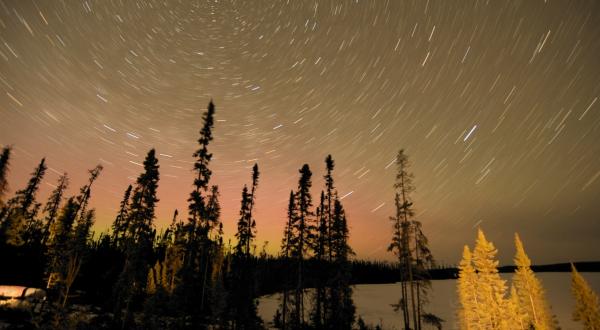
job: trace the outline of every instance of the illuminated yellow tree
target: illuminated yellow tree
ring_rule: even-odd
[[[497,267],[498,265],[496,258],[497,251],[493,244],[487,240],[482,230],[480,228],[473,253],[473,264],[477,273],[477,292],[476,296],[478,301],[477,316],[480,329],[499,329],[501,326],[501,322],[504,316],[506,286],[505,281],[500,278]]]
[[[522,243],[518,234],[515,234],[515,240],[516,254],[514,260],[517,267],[513,279],[513,283],[518,297],[520,308],[520,312],[525,315],[525,323],[537,330],[541,330],[554,329],[555,327],[551,310],[545,298],[545,293],[540,281],[535,275],[531,269],[531,261],[526,254]]]
[[[462,260],[459,265],[458,292],[459,299],[461,306],[458,313],[460,328],[470,330],[478,328],[477,323],[477,310],[479,306],[477,298],[477,276],[472,264],[472,255],[469,248],[466,244],[464,247]]]
[[[575,298],[576,303],[574,312],[573,313],[573,320],[582,322],[585,330],[596,330],[600,329],[600,305],[598,296],[591,288],[587,282],[578,272],[572,263],[572,292]]]
[[[521,304],[516,288],[513,286],[511,286],[510,294],[509,298],[504,300],[504,316],[501,320],[500,324],[499,329],[508,330],[520,330],[539,329],[537,328],[531,328],[527,322],[527,314],[524,313]]]

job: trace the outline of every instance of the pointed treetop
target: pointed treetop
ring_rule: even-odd
[[[463,250],[463,255],[462,253],[463,259],[464,260],[470,262],[471,258],[472,260],[472,255],[469,247],[467,246],[469,245],[464,245]]]
[[[253,185],[256,185],[258,181],[259,174],[258,167],[257,163],[256,162],[253,167],[252,173],[252,177]]]
[[[573,263],[571,263],[572,275],[572,283],[571,287],[573,295],[575,298],[575,308],[573,312],[573,320],[582,322],[584,326],[584,329],[600,329],[600,303],[598,295],[594,292],[582,275],[578,272]]]
[[[334,164],[335,166],[334,159],[333,161],[332,157],[330,153],[326,158],[326,167],[328,171],[330,171],[334,169]]]
[[[525,252],[522,242],[519,236],[516,232],[515,235],[515,242],[516,252],[514,261],[516,266],[521,267],[530,267],[531,265],[531,261]]]

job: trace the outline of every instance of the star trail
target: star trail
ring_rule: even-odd
[[[307,162],[314,174],[313,195],[315,201],[323,186],[324,158],[331,153],[336,163],[334,178],[348,214],[352,245],[359,258],[394,259],[388,249],[394,203],[395,158],[400,147],[407,151],[415,177],[415,208],[438,261],[456,264],[464,243],[470,243],[480,225],[497,245],[503,262],[511,261],[513,232],[520,232],[535,263],[599,259],[598,238],[600,231],[600,2],[592,1],[268,1],[87,1],[0,1],[0,144],[14,146],[9,177],[10,194],[23,187],[37,162],[45,155],[49,167],[39,199],[43,201],[62,172],[70,174],[72,194],[86,179],[88,170],[100,163],[105,168],[93,191],[92,204],[97,210],[96,232],[108,229],[114,219],[124,190],[137,176],[147,150],[156,148],[160,166],[159,201],[156,223],[160,229],[168,224],[175,207],[184,215],[192,185],[192,164],[202,114],[211,98],[216,105],[215,140],[211,143],[213,180],[221,190],[222,219],[227,239],[234,236],[242,186],[249,183],[253,163],[259,163],[262,182],[257,192],[256,213],[259,247],[268,240],[271,253],[278,252],[286,214],[287,195],[297,186],[298,169]]]

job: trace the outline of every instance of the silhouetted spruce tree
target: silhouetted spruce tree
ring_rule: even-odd
[[[207,318],[215,314],[210,311],[211,306],[207,303],[211,281],[212,267],[214,263],[212,258],[219,254],[222,243],[222,225],[219,220],[220,214],[220,208],[218,200],[219,194],[217,185],[209,186],[211,171],[208,166],[213,155],[208,152],[208,145],[212,139],[212,129],[214,125],[214,119],[215,107],[211,100],[203,117],[204,124],[200,132],[200,137],[198,141],[200,147],[193,155],[196,159],[194,166],[195,177],[193,182],[194,188],[188,199],[188,220],[184,227],[185,235],[185,255],[182,268],[178,275],[178,286],[176,290],[176,302],[183,316],[188,315],[193,318],[192,323],[198,325],[202,322],[207,322]]]
[[[123,239],[125,238],[126,234],[129,224],[130,216],[129,218],[130,198],[132,189],[132,185],[129,185],[126,190],[123,198],[120,204],[119,211],[113,223],[112,227],[113,231],[112,238],[113,246],[122,248]]]
[[[316,238],[313,246],[314,256],[316,263],[316,277],[315,288],[312,301],[311,322],[313,327],[319,329],[324,327],[324,315],[327,297],[326,286],[328,280],[328,272],[331,261],[331,246],[330,229],[328,225],[325,207],[325,194],[322,190],[319,205],[316,210],[317,225]]]
[[[36,216],[41,205],[35,201],[35,197],[47,168],[45,164],[45,158],[43,158],[32,174],[32,176],[25,188],[16,192],[14,197],[9,200],[5,206],[6,210],[2,212],[4,218],[1,223],[0,230],[0,240],[14,246],[20,246],[27,242],[37,239],[41,239],[41,225],[36,220]]]
[[[67,275],[69,267],[69,253],[70,243],[72,239],[72,231],[77,215],[79,207],[74,196],[67,200],[63,208],[62,208],[58,217],[51,226],[47,252],[49,261],[47,269],[47,299],[50,305],[52,313],[52,318],[51,322],[55,325],[60,324],[62,318],[61,314],[63,303],[67,298]]]
[[[11,150],[11,146],[4,146],[0,155],[0,210],[3,205],[3,197],[8,189],[8,181],[7,179],[9,167],[9,163]],[[0,222],[2,219],[0,216]]]
[[[317,221],[316,226],[315,241],[312,247],[314,252],[314,258],[317,264],[315,290],[312,303],[313,309],[311,315],[311,320],[314,327],[319,328],[324,326],[325,311],[327,307],[328,303],[331,280],[330,267],[333,261],[332,240],[333,210],[334,197],[335,193],[334,181],[332,173],[334,168],[334,162],[330,154],[325,158],[326,172],[324,176],[325,186],[325,191],[322,191],[319,205],[316,212]]]
[[[326,306],[324,327],[328,329],[352,329],[355,317],[355,307],[352,298],[352,289],[350,285],[351,277],[351,272],[349,259],[353,252],[348,243],[349,233],[346,216],[341,202],[336,196],[334,202],[333,218],[331,228],[331,245],[330,247],[333,260],[334,271],[331,278],[329,292],[329,296],[326,301]]]
[[[414,215],[410,198],[410,193],[415,190],[412,182],[413,176],[408,171],[408,158],[401,149],[396,159],[398,170],[394,186],[395,190],[395,200],[396,212],[395,216],[389,218],[392,220],[394,229],[391,243],[387,250],[396,253],[399,260],[400,270],[401,292],[400,309],[403,313],[404,325],[405,330],[411,329],[411,315],[412,317],[412,324],[416,330],[417,324],[416,308],[414,303],[415,297],[412,270],[413,262],[410,241],[410,220]],[[409,308],[409,300],[412,304],[412,309]]]
[[[99,165],[89,171],[90,177],[87,184],[81,187],[79,195],[69,198],[56,220],[52,222],[49,233],[47,254],[49,260],[47,269],[48,283],[47,281],[48,298],[56,313],[53,323],[61,322],[59,311],[63,309],[67,301],[69,290],[77,275],[82,261],[88,250],[87,242],[94,219],[94,212],[84,210],[91,195],[91,188],[103,168]]]
[[[297,265],[297,279],[294,297],[294,309],[291,320],[293,322],[291,327],[303,327],[305,322],[304,313],[304,293],[305,289],[304,268],[304,261],[308,254],[308,250],[314,242],[314,236],[315,227],[312,223],[314,214],[311,209],[312,205],[312,198],[310,193],[312,172],[310,170],[308,164],[304,164],[300,170],[300,177],[298,185],[298,190],[296,194],[296,200],[297,212],[291,225],[291,255]]]
[[[255,236],[255,228],[256,224],[252,214],[259,175],[257,164],[253,166],[251,193],[245,185],[242,191],[242,196],[240,212],[240,218],[238,222],[238,230],[236,234],[238,241],[232,261],[231,278],[231,288],[229,296],[229,307],[233,322],[233,329],[257,329],[262,327],[262,322],[257,313],[257,308],[255,300],[255,261],[250,251],[251,243]]]
[[[326,166],[326,175],[324,176],[326,189],[325,199],[326,199],[325,209],[323,213],[326,217],[325,221],[327,228],[327,240],[326,251],[329,255],[329,261],[332,262],[332,253],[331,248],[328,248],[332,245],[331,238],[331,234],[333,222],[333,205],[335,197],[335,190],[333,177],[332,173],[334,169],[335,164],[333,160],[331,155],[328,155],[325,160]]]
[[[256,192],[258,185],[259,173],[258,169],[258,165],[255,163],[252,170],[252,186],[250,194],[250,201],[248,211],[248,219],[246,222],[250,229],[246,231],[250,239],[246,240],[246,251],[248,251],[247,255],[249,255],[251,241],[256,235],[255,231],[256,225],[255,220],[252,215],[253,209],[255,204],[256,198]]]
[[[292,247],[295,242],[292,232],[292,227],[296,220],[297,216],[296,196],[293,190],[290,193],[287,211],[287,221],[284,230],[281,247],[281,257],[283,258],[285,266],[289,266],[292,255]],[[290,328],[290,324],[294,324],[289,320],[294,313],[290,299],[291,298],[289,292],[292,281],[291,274],[292,274],[291,269],[286,269],[285,273],[285,277],[283,280],[283,287],[282,302],[280,307],[281,311],[278,308],[279,318],[276,317],[275,323],[281,329],[286,329]]]
[[[390,218],[393,223],[393,232],[392,241],[388,249],[398,256],[401,278],[401,297],[398,308],[403,311],[404,329],[421,329],[421,322],[424,315],[423,306],[427,301],[427,293],[430,288],[428,277],[428,269],[434,266],[433,257],[428,247],[428,241],[422,229],[420,222],[414,219],[414,212],[412,205],[411,193],[414,191],[413,176],[409,171],[409,162],[404,150],[400,150],[396,159],[398,170],[394,186],[395,190],[395,197],[396,215]],[[433,315],[428,315],[428,319]]]
[[[57,185],[50,195],[46,204],[43,210],[46,214],[43,234],[42,239],[42,244],[46,244],[50,233],[50,229],[58,215],[62,201],[64,193],[68,186],[68,178],[66,173],[65,173],[59,177]]]
[[[249,200],[250,196],[246,185],[244,185],[242,192],[241,204],[240,211],[240,217],[238,221],[237,230],[235,236],[237,239],[237,244],[235,248],[235,254],[238,256],[245,256],[251,254],[247,247],[252,237],[251,229],[252,230],[251,224],[248,223],[249,204],[250,204]]]
[[[83,262],[89,255],[89,249],[88,242],[90,239],[90,233],[95,217],[95,210],[91,209],[80,215],[73,229],[72,237],[69,243],[68,252],[68,256],[65,280],[65,292],[61,303],[63,308],[66,306],[69,295],[70,289],[79,273],[79,271]]]
[[[435,262],[432,254],[429,248],[428,240],[422,229],[422,223],[416,220],[412,220],[411,223],[412,236],[414,249],[414,256],[413,277],[415,281],[415,285],[417,312],[418,317],[417,321],[417,325],[420,330],[421,326],[421,322],[424,318],[424,315],[427,314],[429,320],[433,320],[437,317],[430,313],[425,313],[422,307],[429,302],[428,297],[428,293],[431,288],[429,273],[429,269],[435,267]]]
[[[185,246],[185,238],[184,223],[178,220],[178,210],[175,209],[171,225],[169,227],[168,231],[165,255],[165,263],[167,275],[167,283],[166,290],[169,295],[173,294],[176,284],[177,275],[182,267],[185,254],[184,248]]]
[[[124,242],[125,246],[125,263],[115,288],[116,299],[115,312],[123,327],[131,326],[132,318],[131,313],[135,303],[141,299],[146,290],[148,270],[151,266],[152,251],[155,233],[153,229],[153,223],[155,216],[155,207],[158,200],[156,196],[159,178],[159,168],[158,161],[155,155],[155,150],[151,148],[143,162],[144,172],[137,178],[131,201],[127,232]]]

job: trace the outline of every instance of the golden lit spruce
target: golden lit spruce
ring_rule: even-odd
[[[504,314],[504,297],[506,290],[506,282],[500,278],[497,268],[498,264],[496,257],[497,251],[493,244],[487,240],[482,230],[480,228],[473,253],[473,264],[477,273],[477,298],[480,307],[477,310],[477,314],[479,325],[481,329],[498,329]]]
[[[600,305],[598,296],[591,288],[587,282],[578,272],[572,263],[572,283],[571,288],[576,302],[574,311],[573,312],[573,320],[582,322],[585,330],[596,330],[600,329]]]
[[[477,310],[479,306],[477,298],[477,276],[472,264],[472,254],[468,246],[465,244],[463,251],[463,256],[459,265],[458,290],[459,301],[461,305],[458,314],[460,328],[469,330],[478,328],[477,323]]]
[[[531,269],[531,261],[526,254],[522,243],[518,234],[515,234],[515,244],[516,252],[514,261],[517,268],[513,278],[513,284],[519,299],[520,310],[525,316],[525,323],[531,326],[537,330],[544,330],[556,328],[550,307],[546,300],[544,290],[540,281]]]

